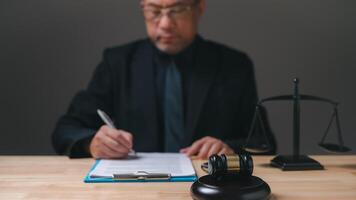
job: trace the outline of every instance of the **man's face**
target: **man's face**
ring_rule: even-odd
[[[194,0],[142,0],[141,4],[145,20],[148,36],[156,46],[157,48],[166,53],[171,54],[177,54],[190,44],[194,39],[197,32],[198,24],[199,19],[203,12],[205,7],[205,1],[201,0],[197,2]]]

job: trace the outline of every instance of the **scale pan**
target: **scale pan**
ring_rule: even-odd
[[[251,146],[245,146],[244,149],[245,150],[248,152],[258,154],[267,153],[271,151],[271,148],[269,146],[265,145],[257,147]]]
[[[342,153],[351,151],[351,149],[345,146],[342,146],[338,144],[324,143],[319,143],[319,146],[325,150],[331,152],[338,153]]]

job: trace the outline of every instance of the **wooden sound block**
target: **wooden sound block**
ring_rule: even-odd
[[[199,178],[191,187],[191,195],[194,200],[257,200],[266,200],[270,198],[271,192],[269,185],[260,178],[253,176],[227,176],[216,178],[210,175],[206,175]]]

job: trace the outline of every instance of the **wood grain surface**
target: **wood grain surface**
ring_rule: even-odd
[[[84,183],[83,179],[94,163],[94,159],[72,159],[62,156],[0,156],[0,200],[25,199],[118,199],[128,200],[132,199],[136,200],[143,199],[153,200],[170,199],[191,199],[190,190],[191,182],[175,183]],[[266,181],[270,186],[272,191],[272,199],[284,199],[288,200],[301,199],[326,199],[341,200],[345,199],[356,200],[356,155],[350,155],[348,156],[311,156],[315,159],[322,163],[326,169],[319,171],[304,171],[284,172],[278,169],[269,166],[270,156],[253,156],[255,166],[254,175],[259,177]],[[205,175],[199,167],[203,160],[193,160],[194,166],[199,176]]]

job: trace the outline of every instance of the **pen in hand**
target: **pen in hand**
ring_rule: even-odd
[[[103,111],[99,109],[97,109],[97,112],[100,117],[104,122],[106,125],[113,129],[117,129],[114,124],[110,117]],[[136,156],[136,152],[132,149],[130,149],[129,156]]]

